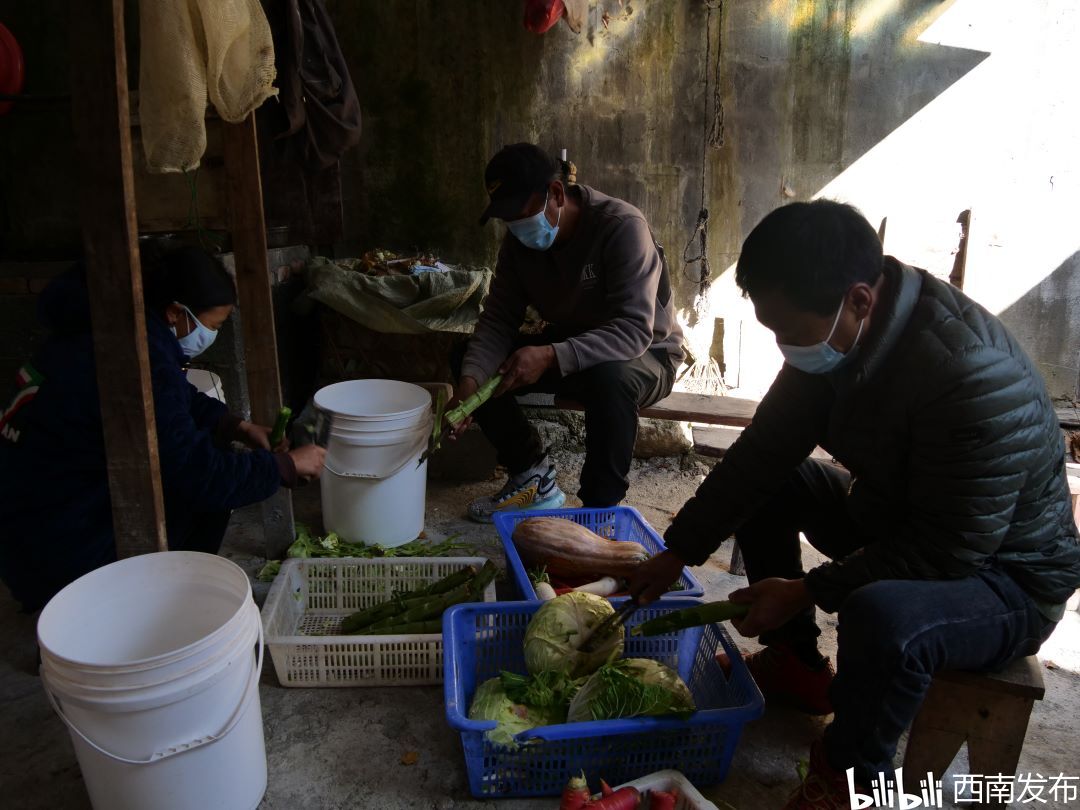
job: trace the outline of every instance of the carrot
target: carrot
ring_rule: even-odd
[[[608,784],[605,780],[601,779],[600,781],[601,791],[601,796],[604,797],[610,796],[614,791]]]
[[[678,796],[677,788],[669,792],[661,791],[650,791],[650,801],[649,810],[675,810]]]
[[[591,796],[583,770],[580,776],[571,777],[564,788],[559,805],[559,810],[583,810],[588,804]]]
[[[635,787],[627,786],[614,791],[609,795],[592,802],[585,807],[589,810],[636,810],[640,796],[639,792]]]

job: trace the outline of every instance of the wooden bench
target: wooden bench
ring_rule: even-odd
[[[681,392],[673,392],[655,404],[639,411],[641,417],[737,427],[745,427],[750,424],[758,404],[756,400],[724,396],[714,396]],[[550,394],[525,394],[517,397],[519,403],[527,407],[582,411],[585,407],[576,401],[557,397]]]
[[[1034,702],[1043,698],[1045,691],[1041,665],[1034,655],[1012,661],[1001,671],[981,674],[955,671],[941,672],[935,675],[921,708],[911,728],[904,760],[905,782],[914,785],[930,771],[939,780],[964,743],[968,746],[969,766],[966,773],[988,776],[1015,774]]]

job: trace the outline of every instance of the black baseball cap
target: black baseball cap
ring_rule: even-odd
[[[545,191],[548,184],[559,175],[559,164],[543,150],[531,143],[518,143],[503,147],[489,162],[485,171],[485,185],[491,201],[480,218],[480,225],[484,224],[492,217],[505,220],[518,218],[528,199],[535,193]]]

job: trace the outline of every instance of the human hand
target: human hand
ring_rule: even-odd
[[[326,449],[315,444],[310,444],[287,451],[295,466],[298,477],[305,479],[319,478],[324,465],[326,454]]]
[[[553,345],[528,346],[518,349],[505,360],[498,370],[503,377],[502,381],[492,396],[497,397],[509,391],[536,383],[547,370],[557,366],[557,359]]]
[[[746,587],[732,592],[729,596],[730,602],[749,605],[749,612],[744,618],[732,620],[733,625],[743,637],[754,637],[782,626],[802,610],[812,605],[813,601],[802,579],[787,579],[774,577],[761,580]]]
[[[469,376],[462,376],[459,381],[450,400],[445,404],[444,413],[450,411],[477,391],[479,386],[476,380]],[[448,438],[455,441],[472,424],[473,418],[469,415],[459,423],[451,428]]]
[[[237,427],[237,439],[247,446],[253,449],[262,449],[280,452],[287,450],[289,446],[288,439],[284,437],[278,446],[272,448],[270,442],[271,428],[246,421],[241,421]]]
[[[650,604],[664,594],[681,573],[686,562],[675,552],[668,549],[640,564],[628,578],[628,590],[632,598],[640,605]]]

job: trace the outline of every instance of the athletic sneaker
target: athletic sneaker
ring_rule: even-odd
[[[808,714],[819,716],[832,713],[832,706],[828,694],[835,672],[828,658],[823,657],[814,665],[806,664],[787,644],[779,643],[764,648],[744,657],[744,662],[754,680],[767,700],[786,704]],[[725,653],[719,653],[716,659],[726,673],[730,672],[730,661]]]
[[[561,507],[565,503],[566,497],[556,483],[556,468],[546,456],[538,464],[519,474],[509,476],[507,482],[497,494],[476,499],[467,505],[468,517],[477,522],[492,523],[494,513],[501,511],[513,511],[531,509],[552,509]]]

